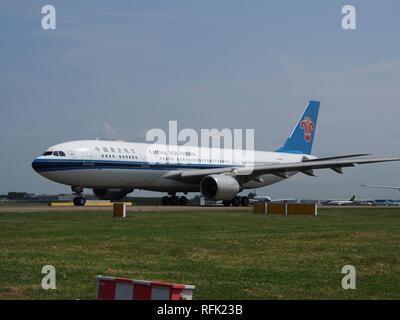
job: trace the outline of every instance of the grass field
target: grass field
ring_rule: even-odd
[[[248,211],[166,212],[129,212],[127,219],[112,219],[110,212],[62,212],[0,213],[0,299],[95,299],[95,276],[99,274],[151,280],[155,279],[195,285],[194,299],[400,299],[400,209],[375,209],[337,208],[332,209],[321,209],[318,217],[296,216],[291,217],[254,215]],[[57,290],[41,290],[41,267],[47,264],[55,266],[57,273]],[[347,264],[355,265],[357,272],[357,290],[343,290],[341,286],[341,268]]]

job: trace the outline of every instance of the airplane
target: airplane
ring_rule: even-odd
[[[350,205],[355,203],[355,195],[354,195],[348,200],[330,200],[323,204],[330,205]]]
[[[254,191],[249,193],[247,196],[249,200],[249,204],[253,204],[257,202],[271,202],[272,200],[272,198],[268,196],[261,196],[257,195],[257,193],[255,189]]]
[[[375,206],[400,206],[400,201],[393,200],[389,199],[376,199],[372,201],[372,204]]]
[[[256,196],[258,195],[255,196],[251,199],[253,203],[254,202],[272,202],[272,198],[268,196]]]
[[[257,192],[252,192],[254,193],[250,193],[248,196],[251,205],[252,204],[258,202],[267,202],[278,203],[285,202],[292,203],[300,201],[297,199],[272,199],[271,197],[267,196],[260,196],[255,193]]]
[[[237,196],[242,190],[263,187],[288,179],[299,172],[309,176],[315,176],[314,169],[330,169],[342,175],[342,168],[363,164],[393,161],[400,161],[400,157],[364,158],[367,154],[355,154],[318,158],[311,154],[316,128],[320,102],[311,100],[283,146],[273,152],[247,150],[208,148],[203,148],[152,143],[133,143],[117,141],[86,140],[66,142],[50,147],[32,162],[33,169],[42,176],[55,182],[70,186],[75,197],[73,203],[77,206],[84,206],[86,201],[82,195],[84,188],[91,188],[96,197],[103,200],[120,200],[135,189],[165,192],[169,195],[162,198],[162,205],[184,205],[188,202],[185,196],[188,192],[200,192],[207,200],[222,200],[225,206],[246,206],[250,203],[247,196]],[[179,191],[185,194],[180,197],[176,196]]]
[[[371,188],[375,188],[390,189],[400,191],[400,186],[390,186],[374,185],[363,185],[365,184],[361,185],[361,186]]]

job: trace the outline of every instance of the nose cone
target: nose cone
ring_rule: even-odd
[[[34,159],[33,163],[32,161],[32,167],[37,173],[39,168],[39,163],[37,159]]]

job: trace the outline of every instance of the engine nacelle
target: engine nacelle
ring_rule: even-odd
[[[101,200],[118,200],[122,199],[129,193],[133,191],[133,189],[93,189],[93,192],[96,197]]]
[[[220,175],[214,174],[216,175],[211,175],[204,177],[201,181],[200,185],[200,189],[201,193],[205,198],[213,200],[231,200],[235,195],[241,191],[241,187],[237,180],[233,177],[228,175]]]

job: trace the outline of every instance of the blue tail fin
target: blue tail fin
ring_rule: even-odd
[[[279,152],[290,153],[311,154],[313,142],[317,124],[318,112],[319,112],[320,102],[318,101],[310,101],[306,109],[301,117],[297,123],[294,129],[283,146],[279,149],[275,151]]]

